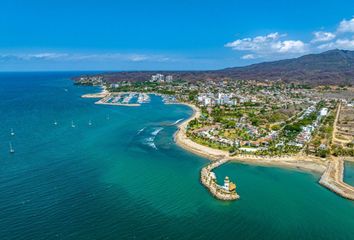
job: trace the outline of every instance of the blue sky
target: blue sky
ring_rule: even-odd
[[[330,49],[337,48],[354,50],[354,0],[319,1],[313,0],[282,1],[278,0],[231,1],[185,0],[172,1],[154,0],[144,1],[132,0],[126,1],[114,0],[55,0],[0,0],[0,71],[93,70],[161,70],[217,69],[225,67],[248,65],[253,63],[300,56],[309,53],[321,52]]]

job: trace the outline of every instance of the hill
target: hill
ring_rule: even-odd
[[[181,79],[189,81],[204,80],[222,80],[226,79],[239,80],[254,80],[258,81],[273,80],[281,80],[287,82],[294,82],[302,84],[318,85],[321,84],[354,84],[354,51],[342,50],[336,49],[317,54],[311,54],[296,58],[270,62],[265,62],[242,67],[236,67],[210,71],[142,71],[120,72],[113,72],[101,74],[106,82],[129,81],[145,81],[150,79],[151,75],[158,73],[169,75],[173,75],[174,79]]]

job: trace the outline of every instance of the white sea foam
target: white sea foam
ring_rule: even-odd
[[[157,148],[154,142],[151,142],[147,143],[147,145],[157,150]]]
[[[162,130],[164,129],[162,128],[157,128],[150,134],[154,136],[155,136]]]
[[[155,136],[151,136],[153,137],[149,137],[144,140],[144,144],[149,146],[155,149],[157,149],[157,148],[154,142],[155,138]]]
[[[145,129],[145,127],[141,129],[137,132],[137,136],[138,135],[144,131]]]
[[[172,124],[172,125],[176,125],[180,122],[184,120],[183,118],[181,119],[179,119]]]

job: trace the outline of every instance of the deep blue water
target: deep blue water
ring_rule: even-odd
[[[0,73],[0,239],[193,239],[354,239],[354,203],[341,198],[317,184],[318,176],[284,169],[259,167],[239,164],[227,164],[216,171],[220,181],[227,175],[237,183],[241,200],[234,202],[224,202],[216,200],[199,184],[199,171],[208,161],[183,150],[174,144],[172,136],[177,127],[170,125],[178,119],[186,119],[193,112],[188,107],[180,105],[164,105],[159,97],[152,97],[152,102],[139,108],[95,105],[93,99],[81,99],[82,94],[100,90],[96,88],[74,86],[69,78],[80,73]],[[14,146],[15,154],[9,154],[9,141]],[[10,135],[10,128],[14,128],[15,136]],[[72,129],[71,120],[77,126]],[[90,127],[89,120],[93,123]]]

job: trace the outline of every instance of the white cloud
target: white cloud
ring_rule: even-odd
[[[337,39],[336,41],[324,44],[318,46],[318,48],[322,50],[327,49],[325,50],[332,49],[336,49],[334,48],[341,49],[350,50],[354,50],[354,39]]]
[[[286,34],[280,34],[277,32],[263,36],[259,36],[252,38],[245,38],[236,40],[225,45],[226,46],[238,51],[247,51],[252,52],[243,56],[242,59],[250,59],[255,58],[256,55],[261,55],[266,57],[277,54],[294,54],[303,53],[307,51],[307,47],[305,43],[299,40],[282,40],[282,38],[286,37]]]
[[[306,47],[305,43],[299,40],[288,40],[284,41],[279,41],[273,44],[272,43],[272,47],[276,52],[281,53],[302,53],[306,51]]]
[[[121,53],[89,53],[91,54],[83,53],[64,53],[46,52],[42,52],[44,53],[38,52],[40,53],[28,53],[26,54],[22,53],[0,54],[0,59],[3,61],[11,61],[15,60],[26,61],[30,61],[34,60],[39,61],[54,61],[52,60],[61,61],[107,61],[133,62],[141,62],[145,61],[154,62],[166,62],[171,61],[171,58],[162,55],[148,54],[143,54]]]
[[[354,17],[348,20],[345,19],[340,22],[336,31],[328,31],[322,30],[313,32],[314,38],[307,42],[300,39],[291,39],[287,38],[287,34],[282,34],[275,32],[262,36],[251,37],[239,39],[226,44],[224,46],[240,52],[245,52],[240,58],[246,60],[258,58],[269,59],[278,59],[288,57],[293,57],[308,53],[315,53],[320,51],[333,49],[354,50]]]
[[[336,36],[334,33],[321,31],[318,31],[313,33],[315,37],[314,38],[311,42],[314,43],[321,42],[325,42],[333,40]]]
[[[254,54],[245,54],[247,55],[243,55],[241,58],[241,59],[248,60],[254,59],[257,58]]]
[[[44,52],[43,53],[19,54],[8,55],[19,59],[26,60],[36,60],[34,59],[41,60],[51,60],[68,57],[70,55],[66,53]]]
[[[247,51],[248,50],[256,51],[259,50],[259,51],[267,47],[272,42],[280,38],[280,37],[279,33],[275,32],[276,33],[271,33],[265,36],[259,36],[252,38],[245,38],[236,40],[225,45],[227,47],[229,47],[235,50]]]
[[[353,34],[354,30],[354,16],[352,19],[348,20],[345,19],[341,21],[337,30],[339,32],[345,33],[346,32],[352,32]]]
[[[148,59],[150,59],[145,55],[141,55],[133,54],[135,55],[128,56],[128,59],[134,62],[139,62],[144,61]]]

